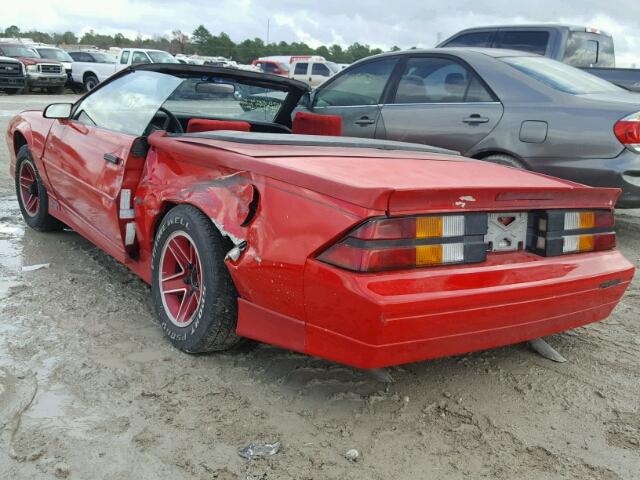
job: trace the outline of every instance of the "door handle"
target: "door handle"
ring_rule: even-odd
[[[105,161],[116,165],[119,164],[121,159],[118,157],[114,155],[107,153],[103,155],[103,157]]]
[[[471,124],[488,123],[490,119],[486,117],[483,117],[478,114],[473,114],[468,117],[467,117],[462,120],[464,123]]]
[[[354,122],[356,124],[362,126],[371,125],[375,123],[375,120],[373,119],[368,118],[367,116],[364,116]]]

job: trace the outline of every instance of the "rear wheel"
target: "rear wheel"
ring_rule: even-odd
[[[22,92],[23,94],[27,94],[31,93],[31,89],[29,85],[25,85],[23,88]]]
[[[152,299],[162,330],[174,346],[186,352],[193,353],[227,350],[241,343],[242,339],[236,335],[237,309],[237,293],[224,262],[225,254],[230,247],[214,226],[210,219],[193,206],[182,205],[169,210],[160,224],[154,243],[152,262]]]
[[[54,231],[58,231],[63,228],[63,224],[58,220],[49,214],[49,206],[48,195],[39,175],[30,151],[27,144],[20,148],[17,157],[15,185],[18,201],[25,223],[35,230],[43,232]]]
[[[97,77],[93,75],[89,75],[85,78],[84,83],[84,89],[87,93],[88,92],[92,90],[98,85],[99,81]]]
[[[504,154],[494,154],[486,157],[482,158],[483,161],[494,163],[520,169],[528,169],[523,163],[511,156]]]
[[[5,91],[8,95],[12,95],[20,93],[21,90],[19,89],[6,89]]]

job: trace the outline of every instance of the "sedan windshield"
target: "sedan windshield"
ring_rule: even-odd
[[[5,56],[14,57],[36,58],[40,58],[38,54],[32,50],[26,47],[20,46],[14,46],[0,45],[0,49]]]
[[[162,51],[148,51],[147,53],[151,58],[154,63],[179,63],[173,56],[166,52]]]
[[[607,81],[582,71],[578,69],[547,58],[530,56],[532,57],[509,57],[501,58],[501,60],[523,73],[557,90],[575,95],[586,94],[617,92],[624,90]]]
[[[52,48],[38,48],[37,51],[42,58],[62,62],[73,62],[73,60],[68,53],[60,49]]]

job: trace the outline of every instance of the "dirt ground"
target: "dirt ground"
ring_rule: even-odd
[[[190,356],[173,349],[161,334],[149,309],[149,288],[120,265],[74,233],[41,234],[24,228],[8,173],[8,156],[3,136],[0,153],[0,478],[13,480],[51,478],[94,479],[458,479],[640,479],[640,279],[636,279],[612,317],[601,323],[552,337],[547,340],[569,360],[562,365],[539,357],[523,345],[388,369],[396,383],[385,383],[372,374],[267,346],[225,354]],[[640,214],[628,210],[617,215],[620,249],[637,265],[640,251]],[[0,130],[4,133],[9,117],[25,108],[39,108],[61,97],[37,96],[0,97]],[[238,449],[252,442],[282,442],[281,452],[267,459],[248,461],[238,456]],[[51,268],[21,273],[21,267],[48,262]],[[348,449],[357,449],[360,455],[356,462],[344,458]]]

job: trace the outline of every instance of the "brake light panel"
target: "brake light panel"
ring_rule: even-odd
[[[545,256],[553,256],[574,253],[609,250],[615,248],[614,217],[613,212],[606,210],[596,210],[592,211],[582,210],[552,210],[554,211],[536,212],[531,216],[528,238],[528,249],[537,254]]]
[[[370,219],[349,233],[341,240],[320,254],[318,259],[327,263],[350,270],[362,272],[371,272],[395,269],[482,262],[486,259],[486,245],[484,237],[487,233],[487,213],[469,213],[462,215],[430,215],[399,217],[384,217]]]
[[[608,210],[549,210],[543,211],[492,213],[471,212],[463,214],[420,215],[401,217],[379,217],[368,219],[318,255],[319,260],[338,267],[358,272],[370,272],[484,262],[488,254],[523,250],[543,256],[553,256],[574,253],[609,250],[615,248],[616,242],[613,211]]]

